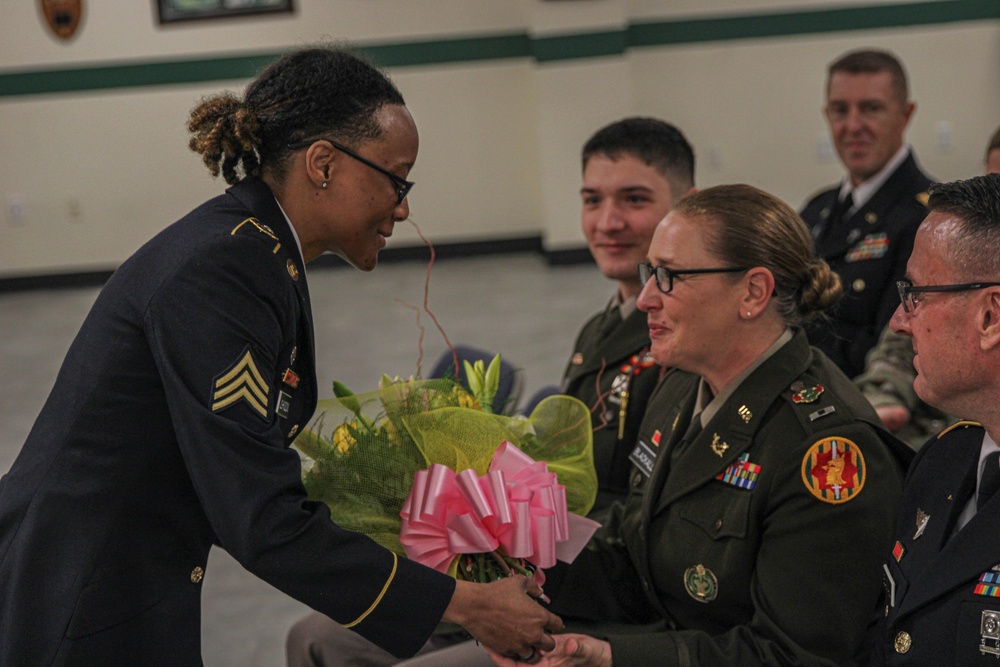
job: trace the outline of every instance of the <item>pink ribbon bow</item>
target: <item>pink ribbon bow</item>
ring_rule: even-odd
[[[599,526],[597,522],[568,512],[565,487],[559,484],[555,473],[549,472],[545,462],[536,462],[508,441],[504,441],[495,453],[487,474],[479,478],[471,468],[458,473],[438,463],[415,474],[413,484],[401,511],[402,523],[400,539],[409,558],[445,573],[457,555],[494,551],[501,545],[508,556],[527,560],[540,568],[552,567],[557,559],[568,563],[573,561]]]

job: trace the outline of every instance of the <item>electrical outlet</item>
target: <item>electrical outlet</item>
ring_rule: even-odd
[[[953,129],[952,123],[948,121],[940,121],[935,124],[935,132],[937,148],[942,153],[950,153],[954,146]]]
[[[7,198],[7,217],[11,226],[24,226],[27,222],[25,214],[25,205],[23,197],[19,195],[9,195]]]
[[[831,138],[828,133],[824,133],[814,140],[814,148],[816,156],[819,162],[824,163],[829,163],[836,159],[836,155]]]
[[[82,221],[83,215],[83,209],[81,199],[74,195],[69,195],[66,200],[66,208],[69,219],[74,222],[78,222]]]

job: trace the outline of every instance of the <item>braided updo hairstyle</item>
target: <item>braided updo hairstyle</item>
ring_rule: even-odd
[[[815,256],[812,239],[806,226],[796,212],[778,198],[751,186],[739,184],[717,186],[700,191],[679,201],[673,210],[687,217],[703,218],[708,223],[703,227],[706,249],[728,266],[764,267],[770,270],[775,280],[774,296],[779,313],[787,324],[796,324],[811,319],[836,302],[842,294],[841,279],[823,260]]]
[[[290,53],[268,66],[247,88],[243,99],[229,92],[205,98],[191,112],[188,128],[192,135],[188,146],[200,155],[213,176],[222,174],[227,183],[234,184],[244,176],[258,176],[266,172],[279,182],[283,180],[292,152],[287,145],[314,137],[332,137],[348,144],[378,138],[381,131],[374,114],[387,104],[405,105],[402,96],[386,75],[357,55],[340,49],[326,48],[311,48]]]

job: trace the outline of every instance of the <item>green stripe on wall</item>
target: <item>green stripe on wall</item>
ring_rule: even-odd
[[[632,48],[862,30],[942,24],[964,21],[1000,19],[1000,0],[935,0],[931,1],[794,12],[774,12],[649,22],[636,22],[620,30],[537,37],[518,33],[387,44],[362,45],[361,49],[383,66],[395,68],[516,58],[533,58],[537,63],[619,55]],[[8,70],[0,73],[0,98],[150,86],[159,86],[252,78],[260,69],[282,53],[275,51],[231,57],[167,60],[60,69]]]
[[[820,10],[809,12],[776,13],[634,24],[629,27],[629,45],[635,47],[760,38],[768,37],[942,24],[957,22],[1000,18],[1000,3],[996,0],[938,0],[934,1],[872,7],[858,7]]]

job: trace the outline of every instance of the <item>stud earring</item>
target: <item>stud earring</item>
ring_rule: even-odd
[[[748,318],[752,316],[752,313],[749,311],[747,311],[746,315]]]
[[[329,184],[325,181],[321,184],[322,189],[327,189],[328,185]]]

